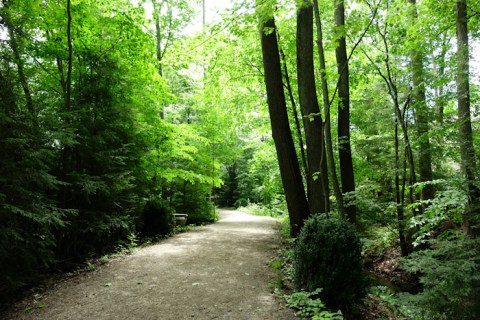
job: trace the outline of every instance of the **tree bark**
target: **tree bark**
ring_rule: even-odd
[[[461,166],[466,179],[467,187],[468,203],[465,209],[463,220],[464,226],[467,232],[471,235],[479,235],[480,231],[478,227],[479,221],[480,190],[476,187],[476,156],[473,143],[470,109],[469,61],[467,5],[466,0],[457,0],[456,5],[456,21],[457,43],[457,90],[459,131],[460,141]]]
[[[13,23],[10,20],[9,11],[8,13],[9,2],[5,0],[2,0],[5,10],[3,15],[2,13],[2,18],[7,29],[8,29],[9,38],[9,43],[13,53],[14,57],[15,65],[16,63],[19,79],[25,96],[27,108],[36,125],[36,119],[32,96],[25,73],[24,68],[24,62],[21,57],[19,45],[17,39],[17,35],[14,29]]]
[[[65,100],[66,110],[68,113],[71,109],[71,102],[72,80],[73,49],[72,38],[71,27],[72,23],[71,6],[71,0],[67,0],[67,30],[68,52],[67,70],[66,89],[66,96]]]
[[[395,195],[397,214],[399,237],[401,252],[404,257],[408,255],[408,247],[407,242],[405,236],[405,223],[404,208],[403,197],[401,196],[400,183],[400,170],[399,143],[399,132],[398,117],[395,121],[395,168]]]
[[[354,195],[355,189],[355,185],[353,165],[350,140],[350,107],[349,84],[349,71],[345,36],[343,32],[345,25],[345,9],[343,0],[334,0],[335,4],[335,24],[338,30],[342,30],[342,35],[337,40],[336,56],[338,72],[340,78],[338,90],[339,103],[338,108],[338,138],[339,154],[342,188],[343,193],[350,193],[353,198],[345,204],[348,221],[354,225],[356,222],[356,207]]]
[[[442,81],[435,89],[436,114],[436,118],[438,125],[442,126],[444,122],[444,116],[445,102],[446,100],[444,96],[445,92],[445,86],[443,83],[443,78],[445,75],[445,60],[447,52],[447,41],[446,36],[442,41],[442,47],[441,52],[439,57],[438,70],[437,69],[438,74],[438,78]]]
[[[303,120],[307,150],[308,171],[307,172],[308,188],[307,192],[310,211],[312,214],[317,213],[326,213],[326,199],[328,199],[328,193],[324,190],[326,174],[322,169],[322,165],[326,160],[323,150],[323,122],[320,111],[316,91],[313,57],[313,8],[312,4],[302,4],[297,11],[297,35],[296,39],[297,53],[297,69],[299,101]]]
[[[425,84],[424,80],[423,60],[424,60],[421,43],[420,41],[415,41],[414,46],[411,51],[411,66],[413,82],[413,92],[412,101],[415,112],[416,129],[418,144],[418,153],[419,175],[420,182],[428,182],[433,180],[431,151],[429,137],[429,112],[426,100]],[[432,183],[427,183],[421,191],[421,199],[428,200],[434,198],[434,191]],[[411,25],[417,24],[418,16],[416,4],[416,0],[408,0],[411,6]]]
[[[290,219],[291,233],[293,237],[297,236],[303,225],[304,221],[310,214],[307,200],[302,180],[289,123],[283,86],[280,59],[274,19],[272,17],[265,21],[262,21],[260,32],[264,70],[264,78],[266,87],[269,111],[272,130],[272,134],[276,148],[278,161]]]
[[[280,49],[281,61],[284,72],[285,79],[285,83],[288,93],[292,108],[294,120],[298,138],[298,142],[301,155],[302,165],[305,175],[308,171],[307,160],[305,152],[302,132],[297,110],[297,106],[295,102],[295,98],[294,97],[289,74],[284,52]],[[308,184],[308,179],[307,182]]]
[[[325,154],[335,197],[340,216],[346,217],[346,212],[343,198],[343,194],[340,188],[335,161],[331,132],[330,104],[328,86],[326,75],[326,63],[324,51],[322,26],[321,21],[318,3],[318,0],[314,0],[314,9],[317,32],[317,46],[318,56],[319,56],[323,106],[325,117],[324,130]]]

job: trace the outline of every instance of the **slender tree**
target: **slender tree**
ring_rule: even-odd
[[[333,191],[335,196],[338,209],[341,216],[346,216],[346,212],[344,204],[343,196],[338,179],[333,147],[331,132],[331,125],[330,106],[328,84],[326,74],[326,67],[325,54],[323,42],[323,38],[322,25],[318,2],[318,0],[314,0],[314,9],[317,34],[317,50],[319,58],[323,106],[325,117],[324,130],[325,150],[325,154],[327,161],[328,170],[330,174],[330,180],[332,181]]]
[[[350,96],[349,73],[345,33],[345,8],[343,0],[334,0],[335,6],[335,24],[341,35],[337,39],[336,55],[338,74],[340,78],[338,89],[339,104],[338,105],[338,138],[339,154],[342,188],[343,193],[350,193],[353,198],[345,203],[348,220],[353,224],[356,223],[356,206],[354,198],[355,183],[350,138]]]
[[[480,213],[480,191],[476,184],[476,156],[473,144],[473,139],[470,109],[470,94],[469,71],[469,50],[468,27],[467,4],[466,0],[457,0],[456,5],[456,22],[457,44],[457,90],[459,131],[460,143],[461,166],[466,179],[467,185],[468,204],[465,209],[464,216],[464,226],[469,234],[476,235],[480,234],[480,228],[478,228]]]
[[[303,220],[309,216],[309,208],[303,185],[297,157],[290,128],[283,86],[280,58],[275,25],[274,18],[270,17],[265,20],[261,19],[261,24],[260,33],[263,59],[264,69],[264,74],[273,139],[275,143],[280,171],[290,218],[291,232],[291,236],[296,236],[299,232],[304,223]]]
[[[431,151],[429,133],[429,112],[426,100],[426,93],[424,71],[423,62],[424,56],[419,35],[415,34],[415,40],[411,49],[411,67],[413,86],[412,103],[415,111],[416,129],[418,144],[418,153],[419,175],[420,182],[427,182],[433,180]],[[410,4],[410,19],[412,27],[418,25],[418,16],[416,0],[408,0]],[[433,186],[431,183],[427,183],[421,191],[422,200],[428,200],[433,198],[434,194]]]
[[[323,122],[319,107],[316,91],[313,57],[313,5],[309,2],[301,3],[297,11],[297,35],[296,39],[297,49],[297,63],[298,89],[300,105],[305,132],[305,136],[307,148],[307,156],[308,168],[307,172],[308,188],[307,192],[310,212],[315,213],[323,213],[328,212],[328,174],[322,167],[326,162],[326,158],[324,152],[324,145]]]
[[[17,40],[17,34],[16,29],[20,29],[20,26],[14,26],[10,20],[10,13],[8,9],[11,1],[3,0],[1,1],[5,9],[1,11],[1,17],[8,31],[9,39],[9,43],[11,48],[14,55],[14,60],[17,67],[18,74],[19,78],[25,97],[27,110],[29,111],[30,115],[35,122],[36,119],[32,96],[25,72],[25,64],[21,56],[20,49],[20,45]]]
[[[292,112],[295,124],[296,134],[297,132],[298,143],[300,151],[303,173],[306,174],[308,166],[307,165],[307,158],[305,152],[303,137],[302,130],[297,109],[297,104],[296,104],[292,87],[289,73],[284,53],[282,49],[280,51],[282,65],[284,73],[285,81],[285,87],[286,87],[292,108]],[[307,184],[309,183],[307,179]]]

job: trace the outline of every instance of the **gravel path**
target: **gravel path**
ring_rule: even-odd
[[[46,307],[28,313],[20,311],[9,319],[28,319],[63,320],[146,319],[249,319],[296,319],[291,311],[281,306],[271,293],[269,285],[273,275],[267,263],[279,246],[279,240],[275,230],[275,221],[269,218],[252,216],[236,211],[220,211],[220,221],[212,225],[197,228],[191,232],[180,234],[154,245],[144,248],[133,254],[111,263],[85,275],[62,282],[52,290],[41,297],[38,302]]]

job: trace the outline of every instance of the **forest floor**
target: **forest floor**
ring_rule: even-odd
[[[275,254],[275,250],[280,247],[280,240],[276,228],[276,221],[270,218],[253,216],[236,211],[223,210],[217,223],[174,236],[157,244],[142,248],[133,254],[114,260],[94,270],[58,283],[49,291],[26,300],[15,307],[15,311],[8,315],[6,319],[83,319],[103,320],[108,319],[247,319],[296,319],[292,311],[281,305],[272,294],[272,289],[269,283],[273,277],[273,271],[268,267],[268,262]]]

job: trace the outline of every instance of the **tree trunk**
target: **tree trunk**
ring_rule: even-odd
[[[162,46],[162,40],[163,40],[161,27],[160,22],[160,18],[161,10],[163,6],[163,2],[160,4],[157,3],[157,0],[152,0],[153,12],[154,17],[155,21],[155,28],[156,50],[156,56],[158,64],[158,74],[163,78],[163,57],[167,48],[167,44],[164,49]],[[165,106],[163,102],[162,108],[160,112],[160,118],[163,119],[165,118]]]
[[[420,42],[414,41],[415,45],[411,51],[411,63],[413,82],[413,95],[412,100],[416,118],[416,130],[419,149],[418,150],[419,172],[420,182],[427,182],[433,180],[431,151],[429,137],[429,112],[426,101],[426,96],[424,80],[423,61],[424,57],[422,52],[423,48]],[[421,197],[424,201],[434,198],[434,192],[433,185],[429,183],[424,186],[421,192]],[[416,4],[416,0],[408,0],[411,5],[411,25],[417,24],[418,18]]]
[[[461,166],[467,182],[468,204],[465,209],[463,220],[466,231],[472,235],[479,235],[480,231],[478,227],[480,197],[480,192],[476,185],[476,177],[475,173],[476,167],[476,157],[473,142],[470,109],[469,65],[468,28],[467,7],[466,0],[457,0],[456,5],[456,21],[457,43],[457,90],[459,131],[460,141]]]
[[[326,213],[326,199],[329,195],[324,193],[324,189],[326,173],[322,169],[322,164],[326,160],[323,151],[323,123],[319,107],[316,91],[313,57],[313,6],[310,4],[304,4],[297,10],[297,36],[296,40],[297,50],[297,65],[298,87],[299,98],[305,133],[305,137],[307,148],[307,160],[308,164],[307,179],[309,181],[307,190],[310,213]]]
[[[280,59],[274,19],[273,17],[262,23],[260,31],[264,70],[264,78],[266,87],[269,111],[273,137],[277,152],[277,156],[290,219],[291,233],[293,237],[297,236],[303,225],[304,221],[309,215],[309,208],[302,180],[289,123],[283,86]],[[265,30],[274,30],[266,34]]]
[[[326,77],[326,64],[323,43],[323,36],[322,27],[318,3],[318,0],[314,0],[314,9],[317,32],[317,47],[320,65],[320,70],[322,91],[323,105],[325,117],[324,132],[325,150],[325,154],[335,197],[340,216],[346,217],[346,212],[343,199],[343,194],[340,188],[336,168],[331,134],[330,107],[328,85]]]
[[[399,239],[402,256],[408,256],[408,247],[407,242],[405,236],[405,225],[404,208],[403,197],[401,197],[400,182],[400,170],[399,143],[399,134],[398,118],[395,121],[395,182],[395,196],[397,212],[398,227],[399,235]]]
[[[67,30],[68,52],[67,70],[66,89],[66,94],[65,103],[67,113],[71,110],[71,102],[72,80],[72,75],[73,53],[73,48],[71,28],[72,23],[71,6],[71,0],[67,0]]]
[[[298,142],[301,155],[302,165],[305,175],[307,174],[308,170],[307,161],[305,153],[303,138],[300,123],[298,116],[297,107],[293,93],[289,74],[287,66],[284,52],[280,48],[281,62],[283,67],[287,91],[288,91],[288,95],[291,103],[294,120],[298,138]],[[307,182],[308,184],[308,179]]]
[[[345,35],[343,33],[337,40],[336,56],[338,72],[340,78],[338,90],[339,103],[338,110],[338,138],[339,154],[342,188],[343,193],[350,193],[352,198],[346,204],[346,209],[348,221],[354,225],[356,222],[356,207],[354,195],[355,189],[355,184],[350,139],[350,108],[349,85],[349,75],[348,60],[347,56]],[[335,24],[338,30],[344,30],[345,24],[345,9],[343,0],[334,0],[335,4]]]
[[[404,103],[403,110],[400,107],[398,92],[396,81],[391,69],[389,47],[388,42],[386,37],[386,33],[382,33],[378,27],[378,31],[382,39],[385,51],[385,59],[384,59],[386,74],[384,74],[378,66],[374,62],[367,52],[363,51],[366,56],[375,68],[380,76],[384,81],[388,89],[388,93],[392,100],[394,105],[394,110],[397,122],[399,123],[404,137],[405,153],[405,171],[408,163],[409,173],[409,187],[410,191],[409,195],[411,205],[415,202],[414,196],[415,196],[413,185],[416,181],[414,158],[412,148],[410,142],[408,128],[408,124],[405,117],[408,107],[410,104],[410,95],[408,95]],[[402,197],[404,200],[406,177],[406,172],[404,175]],[[414,206],[412,208],[413,214],[416,215],[417,211]],[[402,204],[404,203],[403,199]]]
[[[441,52],[439,57],[438,70],[438,77],[441,82],[436,88],[435,92],[436,112],[436,118],[438,125],[442,126],[444,122],[444,114],[445,104],[446,100],[444,96],[445,92],[445,86],[443,83],[443,78],[445,74],[445,62],[447,51],[447,41],[446,35],[442,42],[442,47]]]
[[[9,38],[9,43],[11,48],[14,55],[14,60],[17,67],[18,74],[21,86],[24,92],[25,97],[26,101],[26,106],[32,119],[36,123],[36,119],[32,96],[27,80],[24,69],[24,62],[21,57],[19,45],[17,40],[17,36],[12,23],[10,20],[9,11],[8,13],[9,2],[5,0],[2,0],[5,10],[3,11],[2,18],[7,29],[8,29]]]
[[[65,124],[68,129],[71,125],[71,119],[70,115],[71,107],[72,78],[73,60],[73,49],[71,29],[72,22],[71,7],[71,0],[67,0],[67,41],[68,49],[67,72],[66,80],[64,77],[62,60],[57,57],[57,64],[60,74],[60,80],[63,89],[65,109],[66,113],[65,118]],[[63,147],[61,156],[62,166],[62,179],[65,183],[67,180],[67,176],[70,170],[70,161],[72,157],[71,153],[72,149],[70,144],[65,144]],[[68,188],[67,186],[63,186],[61,192],[61,204],[62,208],[67,208]]]

